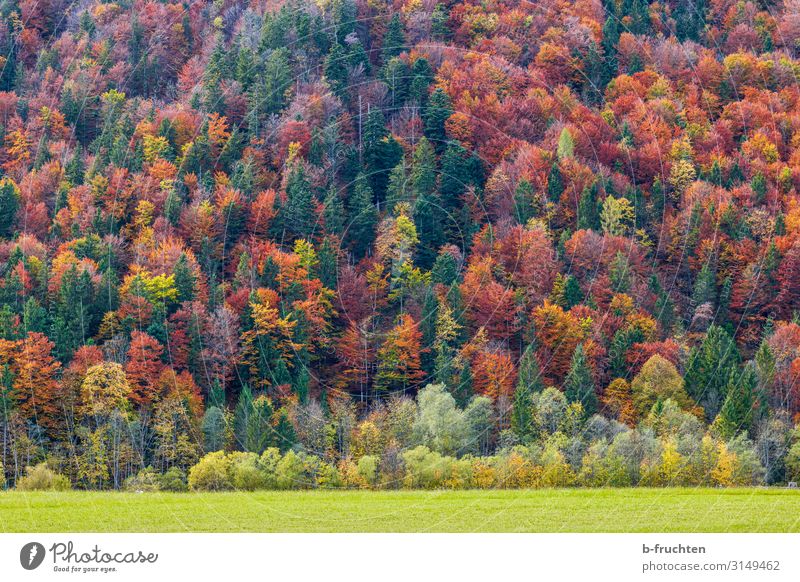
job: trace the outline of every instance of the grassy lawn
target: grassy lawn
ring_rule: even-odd
[[[800,492],[774,489],[578,489],[570,490],[488,491],[406,491],[390,492],[346,491],[199,493],[147,493],[84,492],[0,493],[0,532],[361,532],[800,532]]]

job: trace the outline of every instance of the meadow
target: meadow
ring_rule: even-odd
[[[637,489],[593,489],[426,491],[314,491],[198,493],[42,492],[0,492],[0,532],[427,532],[800,532],[800,491],[758,488],[710,489],[695,488]]]

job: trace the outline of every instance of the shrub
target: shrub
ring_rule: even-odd
[[[45,491],[47,490],[60,491],[70,490],[71,484],[67,477],[56,472],[49,468],[46,463],[41,463],[33,467],[27,467],[25,476],[18,480],[17,485],[17,489],[23,491]]]
[[[277,468],[281,458],[280,450],[274,447],[270,447],[263,452],[259,458],[258,463],[258,467],[261,472],[264,479],[264,487],[268,489],[275,489],[278,487]]]
[[[123,483],[123,489],[129,491],[153,492],[161,489],[160,475],[156,472],[152,466],[141,469],[136,475],[129,476]]]
[[[548,444],[542,455],[542,485],[546,487],[568,487],[574,484],[576,478],[574,472],[566,461],[563,453],[552,444]]]
[[[800,442],[796,442],[789,450],[785,461],[787,472],[787,481],[796,481],[800,480]]]
[[[447,469],[442,485],[447,488],[452,489],[467,489],[473,487],[473,479],[472,462],[467,458],[459,459],[447,458],[451,461]]]
[[[378,484],[378,468],[379,460],[376,456],[370,455],[365,455],[358,460],[357,469],[359,475],[367,486],[374,487]]]
[[[158,481],[161,491],[179,492],[183,492],[187,490],[186,475],[184,471],[177,467],[172,467],[164,473],[158,476]]]
[[[474,485],[480,489],[487,489],[495,487],[497,479],[497,473],[495,467],[489,462],[487,462],[493,458],[478,457],[471,460]]]
[[[308,487],[309,483],[306,477],[304,460],[301,456],[293,451],[288,451],[278,463],[276,468],[277,482],[278,489],[299,489]]]
[[[190,490],[207,490],[211,491],[228,490],[233,489],[233,484],[231,476],[231,462],[224,451],[216,451],[203,456],[197,464],[190,468],[188,482]]]
[[[359,472],[358,467],[356,462],[349,458],[347,459],[343,459],[339,462],[338,471],[342,481],[342,485],[347,488],[364,488],[368,487],[367,483]]]
[[[320,488],[329,489],[340,488],[342,485],[342,478],[337,468],[333,465],[322,462],[319,468],[317,476],[317,484]]]
[[[231,480],[233,487],[237,490],[252,491],[266,488],[266,480],[264,475],[258,468],[259,457],[256,453],[235,452],[228,456],[230,464]]]
[[[533,463],[525,447],[517,447],[494,458],[495,476],[495,487],[508,489],[519,488],[530,488],[539,486],[541,481],[542,468]]]
[[[466,488],[471,486],[473,473],[471,461],[467,458],[460,460],[431,451],[426,447],[421,445],[402,454],[406,469],[403,481],[404,487],[413,489],[418,488],[424,489],[445,488]]]

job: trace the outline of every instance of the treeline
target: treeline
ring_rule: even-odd
[[[636,429],[597,415],[586,418],[580,404],[568,404],[562,393],[552,387],[534,396],[532,426],[538,437],[521,445],[513,434],[504,435],[504,441],[492,455],[487,452],[487,435],[492,430],[491,401],[478,396],[463,410],[442,385],[430,385],[420,391],[416,402],[402,397],[388,402],[382,418],[369,425],[363,423],[349,445],[351,454],[339,458],[334,454],[316,455],[299,446],[284,451],[271,445],[260,453],[220,450],[206,454],[185,472],[175,465],[162,474],[150,466],[126,477],[121,488],[136,491],[197,491],[373,488],[378,489],[432,489],[572,487],[689,486],[742,486],[763,484],[768,472],[785,469],[788,479],[800,478],[800,444],[782,453],[776,450],[761,455],[776,442],[750,442],[743,434],[728,440],[705,431],[701,422],[670,399],[658,403]],[[29,469],[16,486],[21,490],[63,489],[71,486],[68,478],[58,473],[58,466],[52,461]],[[328,435],[319,438],[336,439],[336,427],[326,425]]]

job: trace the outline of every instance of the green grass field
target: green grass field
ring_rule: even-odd
[[[800,492],[786,490],[746,489],[574,489],[570,490],[496,491],[404,491],[396,492],[336,491],[179,494],[92,492],[38,493],[0,492],[0,532],[414,532],[800,532]]]

